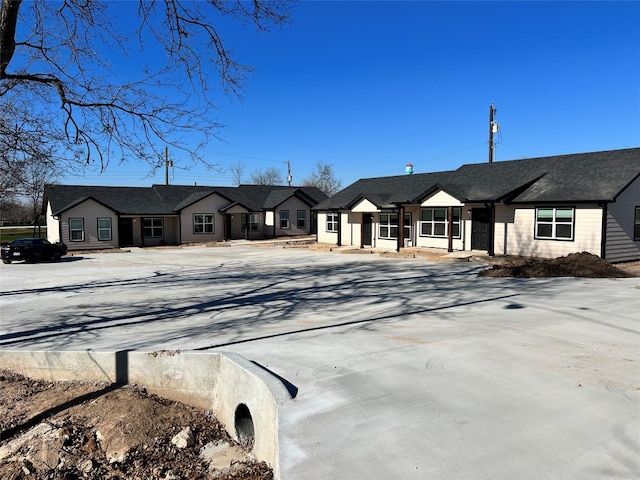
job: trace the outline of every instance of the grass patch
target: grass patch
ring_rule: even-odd
[[[24,227],[11,227],[9,228],[5,227],[0,229],[0,242],[10,242],[16,239],[21,238],[46,238],[46,225],[39,228],[30,227],[29,225]]]

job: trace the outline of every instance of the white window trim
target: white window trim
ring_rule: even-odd
[[[297,210],[297,227],[298,229],[302,229],[306,228],[306,222],[307,214],[306,210]],[[300,223],[302,219],[302,226]],[[301,216],[302,213],[302,218]]]
[[[283,229],[290,229],[291,227],[290,221],[289,210],[280,210],[279,212],[280,224],[280,228]]]
[[[69,220],[69,241],[72,242],[83,242],[85,239],[85,237],[84,218],[78,217],[70,217]],[[81,229],[76,228],[72,228],[72,225],[71,225],[74,220],[79,221],[83,224],[82,225]],[[82,232],[81,233],[81,238],[79,239],[74,239],[73,236],[73,232],[77,232],[78,231]]]
[[[112,239],[112,219],[109,217],[98,217],[97,219],[97,223],[98,241],[111,241]],[[106,227],[101,227],[100,225],[100,221],[102,220],[106,220],[110,223],[109,224],[108,228]],[[102,234],[101,233],[102,231],[106,231],[108,230],[108,238],[103,238]]]
[[[381,239],[397,239],[397,232],[395,237],[391,234],[392,230],[394,227],[398,232],[398,214],[393,212],[379,213],[378,236]],[[388,235],[383,235],[383,229],[387,230]],[[383,223],[383,217],[387,217],[387,222]],[[395,223],[392,223],[392,219],[395,215]]]
[[[432,214],[432,220],[428,221],[419,220],[418,225],[420,237],[435,238],[448,238],[449,222],[448,216],[449,207],[424,207],[420,209],[419,218],[422,218],[422,211],[427,210],[435,211],[436,210],[444,210],[445,214],[445,218],[444,221],[435,221],[435,215]],[[436,234],[424,234],[422,228],[424,224],[431,224],[431,232],[435,232],[435,225],[444,223],[444,234],[440,235]],[[462,230],[461,226],[462,220],[462,207],[452,207],[459,210],[458,221],[455,221],[455,214],[453,224],[458,226],[458,234],[451,237],[460,240]]]
[[[326,231],[332,233],[338,233],[339,213],[335,212],[334,212],[327,213]]]
[[[164,219],[161,217],[144,217],[143,220],[143,233],[145,238],[164,238]],[[155,230],[159,228],[161,229],[161,235],[155,235]],[[148,229],[151,229],[152,235],[147,235],[145,231]],[[150,221],[151,224],[148,228],[145,224],[146,221]],[[158,219],[161,225],[155,224]]]
[[[213,213],[193,213],[193,233],[196,235],[207,234],[211,234],[215,233],[215,223],[214,218],[215,218]],[[200,225],[202,227],[202,231],[196,231],[196,225]],[[206,226],[210,225],[211,227],[210,231],[207,231]],[[202,219],[201,221],[197,221],[196,217],[201,217]],[[207,217],[210,217],[210,221],[207,221]]]
[[[534,238],[537,240],[570,241],[574,241],[575,233],[575,207],[535,207],[534,228]],[[571,210],[571,222],[557,222],[557,214],[558,210]],[[538,221],[538,214],[539,210],[552,210],[552,221]],[[558,236],[557,233],[557,225],[565,226],[569,225],[571,229],[571,233],[570,237]],[[550,236],[542,236],[538,235],[538,225],[551,225],[552,229]]]

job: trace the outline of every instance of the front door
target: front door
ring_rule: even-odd
[[[489,208],[474,208],[472,211],[472,231],[471,246],[472,250],[483,250],[488,251],[489,247],[490,219],[491,217]]]
[[[361,247],[372,246],[372,235],[373,219],[373,215],[365,213],[362,220],[362,243]]]
[[[119,218],[119,243],[120,247],[133,246],[133,223],[132,218]]]

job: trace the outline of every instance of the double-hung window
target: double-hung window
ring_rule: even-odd
[[[394,213],[381,213],[379,217],[379,238],[390,239],[398,239],[398,214]],[[412,229],[412,217],[410,213],[404,213],[403,230],[403,239],[412,239],[411,231]]]
[[[69,218],[69,237],[71,242],[78,241],[84,241],[85,236],[84,227],[84,218]]]
[[[388,239],[397,238],[398,234],[398,215],[395,213],[381,213],[379,216],[379,238]]]
[[[447,238],[449,234],[449,228],[448,207],[439,207],[437,208],[422,208],[420,212],[420,236],[435,237],[442,237]],[[460,238],[461,234],[460,224],[461,224],[461,207],[454,207],[452,210],[452,238]]]
[[[638,207],[635,207],[635,213],[634,232],[634,240],[636,241],[640,240],[640,206],[636,206]]]
[[[193,233],[196,234],[214,233],[214,214],[193,214]]]
[[[574,208],[570,207],[542,207],[536,208],[535,229],[535,239],[565,240],[573,240],[574,234]]]
[[[110,241],[112,238],[112,223],[111,218],[107,217],[97,219],[98,225],[98,241]]]
[[[287,210],[280,210],[280,228],[283,229],[288,229],[290,228],[289,217],[289,211]]]
[[[144,237],[156,237],[156,238],[164,236],[163,229],[163,218],[159,217],[154,218],[143,218],[143,231]]]
[[[250,213],[252,214],[243,213],[241,216],[241,221],[242,223],[241,227],[243,231],[247,229],[251,231],[259,231],[259,213]]]
[[[337,232],[338,230],[338,213],[333,212],[331,213],[327,213],[327,219],[326,228],[327,232]]]
[[[306,211],[304,210],[298,210],[297,213],[297,228],[302,229],[306,228]]]

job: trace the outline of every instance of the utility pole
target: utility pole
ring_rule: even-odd
[[[499,124],[494,121],[494,117],[498,110],[494,108],[494,103],[490,104],[489,117],[489,163],[493,163],[495,150],[494,134],[499,132]]]
[[[171,160],[169,160],[169,158],[168,147],[165,147],[165,185],[169,185],[169,169],[170,165],[172,168],[173,164]]]
[[[291,167],[290,162],[291,161],[287,160],[288,170],[287,179],[289,188],[291,186],[292,178],[291,171]]]

